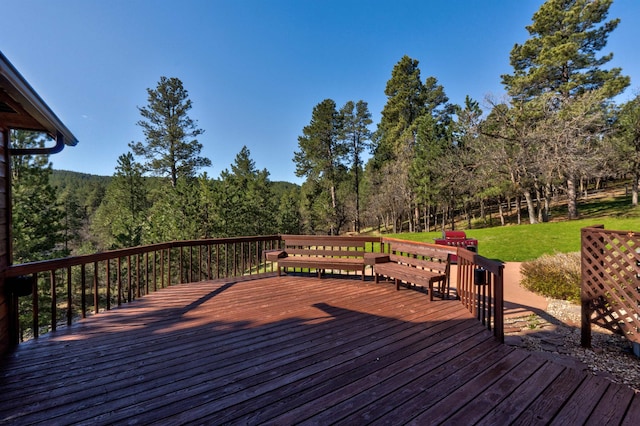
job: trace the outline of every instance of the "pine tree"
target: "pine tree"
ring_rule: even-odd
[[[142,119],[136,123],[142,128],[146,139],[146,143],[138,142],[129,144],[134,154],[146,158],[145,167],[154,174],[160,176],[169,177],[172,187],[176,188],[178,177],[194,177],[198,169],[212,165],[208,158],[199,156],[203,146],[195,139],[205,131],[197,127],[197,123],[188,116],[188,112],[192,107],[192,103],[188,96],[188,92],[178,78],[171,78],[161,77],[156,89],[147,89],[148,95],[148,105],[139,109]]]
[[[415,120],[425,112],[425,102],[424,87],[420,75],[419,62],[405,55],[393,68],[391,77],[386,86],[385,91],[387,102],[382,110],[381,119],[375,135],[374,156],[374,163],[379,167],[387,161],[396,159],[406,151],[411,148],[414,142]]]
[[[133,156],[130,152],[119,156],[116,168],[112,181],[108,186],[102,203],[96,213],[94,223],[94,230],[96,234],[101,235],[102,245],[109,249],[139,246],[142,242],[143,228],[146,223],[146,215],[148,207],[148,195],[146,185],[142,173],[142,166],[135,161]]]
[[[51,165],[47,156],[39,155],[11,156],[12,208],[12,227],[13,263],[20,263],[62,257],[67,254],[61,245],[64,240],[63,229],[63,211],[58,204],[55,188],[50,185]],[[15,148],[44,148],[45,142],[39,133],[15,130],[11,134],[11,146]]]
[[[328,225],[330,234],[335,235],[339,232],[344,219],[337,194],[337,188],[345,174],[344,159],[348,151],[344,141],[340,139],[342,128],[341,118],[332,99],[326,99],[314,107],[310,124],[303,128],[303,135],[298,137],[299,151],[294,152],[294,161],[296,165],[296,174],[299,178],[304,176],[316,186],[327,192],[329,196],[329,206],[325,209],[324,219]],[[314,197],[314,201],[319,199]]]
[[[508,91],[522,127],[536,127],[530,123],[546,120],[549,114],[558,114],[564,108],[574,108],[570,104],[575,101],[586,102],[585,94],[596,90],[604,101],[618,94],[629,84],[629,78],[621,75],[621,68],[606,70],[602,67],[612,59],[613,53],[598,57],[598,52],[605,47],[609,35],[617,26],[620,19],[606,20],[612,0],[547,0],[533,16],[533,23],[527,27],[530,37],[523,45],[516,44],[512,50],[510,61],[514,70],[513,74],[503,75],[502,80]],[[564,176],[569,203],[569,219],[577,218],[577,199],[576,182],[579,173],[584,173],[584,169],[564,167],[558,172]],[[580,134],[589,133],[585,128]],[[570,151],[581,151],[577,148]],[[562,166],[568,163],[560,162]]]
[[[370,147],[371,133],[368,127],[372,122],[371,115],[366,102],[361,100],[356,103],[352,101],[348,101],[340,111],[342,124],[342,129],[341,136],[347,148],[354,180],[353,186],[355,201],[355,231],[360,232],[360,177],[362,166],[362,152]]]
[[[244,145],[231,166],[231,171],[225,170],[221,173],[221,177],[218,207],[222,224],[222,236],[233,236],[266,235],[275,232],[277,224],[275,214],[276,208],[271,189],[271,183],[268,177],[269,173],[266,169],[258,170],[250,156],[250,150]]]

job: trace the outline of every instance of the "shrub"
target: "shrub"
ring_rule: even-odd
[[[581,261],[579,252],[572,253],[559,253],[552,255],[543,255],[539,258],[533,261],[525,262],[521,265],[522,280],[521,285],[526,288],[532,291],[550,298],[566,300],[576,303],[580,302],[581,270]]]

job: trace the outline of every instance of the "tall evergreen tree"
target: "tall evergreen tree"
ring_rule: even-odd
[[[402,153],[411,148],[414,142],[415,120],[425,112],[425,91],[420,75],[419,62],[405,55],[393,68],[391,77],[386,86],[385,91],[387,102],[383,108],[374,141],[374,164],[380,166],[386,161],[397,159]]]
[[[96,213],[94,223],[94,231],[101,236],[102,244],[105,248],[111,249],[137,246],[142,243],[143,228],[147,222],[146,217],[148,206],[148,195],[145,181],[142,175],[142,166],[135,162],[133,155],[129,152],[119,157],[113,178],[108,186],[102,203]]]
[[[602,99],[608,99],[620,93],[629,83],[629,78],[621,75],[621,68],[606,70],[601,68],[612,59],[613,53],[599,57],[597,53],[605,47],[609,35],[617,26],[620,19],[606,20],[612,0],[547,0],[534,15],[532,25],[527,27],[530,37],[523,45],[516,44],[512,50],[510,61],[514,70],[513,74],[503,75],[502,80],[512,98],[514,107],[520,115],[519,122],[545,120],[545,115],[558,113],[562,108],[573,108],[568,105],[589,91],[599,91]],[[559,171],[564,175],[569,202],[569,218],[577,218],[576,170],[570,168]]]
[[[355,215],[355,231],[360,232],[360,177],[362,166],[362,154],[364,150],[370,147],[371,132],[368,127],[372,122],[371,115],[366,102],[361,100],[356,103],[352,101],[348,101],[340,111],[342,124],[342,128],[341,137],[344,141],[347,149],[352,171],[354,177]]]
[[[277,219],[278,227],[277,232],[284,234],[302,234],[302,218],[300,212],[300,191],[297,187],[283,193],[278,206],[278,214]]]
[[[221,174],[220,188],[218,206],[220,212],[222,236],[261,235],[266,235],[275,232],[276,228],[275,205],[272,194],[268,170],[258,170],[250,156],[250,150],[244,145],[231,166],[231,171],[225,169]]]
[[[336,109],[336,103],[330,99],[326,99],[314,107],[310,124],[303,128],[303,135],[298,137],[299,150],[294,153],[294,161],[296,165],[296,176],[305,177],[328,192],[330,204],[326,210],[326,219],[330,234],[338,234],[344,218],[341,214],[341,209],[337,194],[337,188],[344,175],[344,168],[343,161],[348,152],[344,141],[340,139],[342,125],[340,115]]]
[[[41,155],[11,156],[12,208],[12,229],[13,263],[22,263],[59,257],[67,255],[60,244],[64,241],[63,211],[58,204],[55,188],[50,185],[51,165],[47,156]],[[15,130],[10,133],[11,146],[15,148],[40,148],[44,147],[45,142],[39,133]]]
[[[193,105],[179,78],[167,78],[162,76],[155,89],[147,89],[148,95],[148,106],[138,108],[142,117],[137,123],[143,130],[147,142],[131,142],[129,145],[135,155],[142,156],[146,159],[145,167],[154,174],[170,178],[172,187],[176,188],[178,177],[194,177],[198,169],[212,165],[208,158],[199,156],[203,145],[195,139],[204,132],[188,114]]]

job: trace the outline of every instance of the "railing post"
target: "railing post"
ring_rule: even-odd
[[[56,291],[55,274],[55,270],[50,270],[50,280],[51,302],[51,330],[56,332],[57,320],[57,302]]]
[[[38,283],[38,273],[33,273],[32,278],[32,302],[33,306],[32,317],[32,327],[34,339],[39,337],[39,306]]]
[[[499,275],[494,276],[495,284],[494,292],[495,296],[494,332],[494,334],[502,344],[504,341],[504,266],[502,263],[499,267]]]

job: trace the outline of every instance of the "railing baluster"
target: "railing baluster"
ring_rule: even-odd
[[[34,278],[32,302],[33,318],[16,330],[15,335],[19,336],[20,330],[34,329],[29,333],[37,338],[42,318],[38,304],[44,290],[38,288],[38,273],[49,271],[51,298],[51,330],[56,330],[59,313],[56,279],[63,279],[66,268],[66,323],[72,324],[74,317],[87,317],[88,290],[93,292],[93,309],[91,314],[98,314],[102,308],[109,311],[116,300],[118,307],[161,288],[179,283],[226,278],[272,272],[274,263],[264,261],[263,257],[265,250],[282,247],[282,240],[280,236],[211,239],[165,243],[53,260],[21,265],[12,265],[5,270],[5,278],[33,274]],[[481,314],[490,322],[493,314],[491,297],[485,306],[489,306],[490,312]],[[88,287],[87,267],[93,267],[93,285]],[[384,250],[384,243],[367,245],[367,250]],[[459,293],[464,302],[465,283],[461,282]],[[463,275],[469,275],[463,261],[460,265]],[[184,248],[189,248],[189,260],[185,258]],[[101,290],[101,281],[104,275],[105,290]],[[107,298],[102,306],[101,297]],[[153,279],[153,286],[148,282]]]
[[[161,272],[160,270],[161,278],[161,288],[163,288],[165,287],[165,283],[164,264],[164,248],[161,252],[160,266]]]
[[[213,244],[208,244],[207,247],[207,280],[211,280],[213,276],[212,271],[212,254]]]
[[[139,300],[142,294],[140,288],[141,286],[142,288],[142,274],[140,274],[140,254],[136,254],[136,294]]]
[[[133,298],[132,289],[131,259],[131,255],[127,256],[127,303],[131,303]]]
[[[34,339],[39,337],[39,305],[38,282],[38,273],[34,272],[32,275],[32,327]]]
[[[67,270],[67,278],[66,282],[67,294],[67,310],[66,314],[67,318],[67,324],[69,327],[72,323],[73,317],[73,309],[72,274],[72,267],[68,265]]]
[[[105,267],[106,293],[106,310],[110,310],[111,308],[111,282],[110,263],[110,259],[108,259],[107,258]]]
[[[94,299],[94,313],[99,313],[99,296],[98,289],[99,285],[98,272],[98,264],[99,263],[95,262],[93,263],[94,267],[94,281],[93,285]]]
[[[122,286],[122,264],[121,257],[117,257],[117,282],[118,300],[117,302],[118,306],[121,306],[123,297]]]
[[[153,252],[153,269],[152,273],[153,279],[153,291],[155,292],[157,289],[157,252],[155,249]]]
[[[146,293],[144,294],[149,294],[149,254],[147,251],[145,254],[145,289]]]
[[[219,279],[220,277],[220,244],[217,244],[216,247],[216,278]]]
[[[84,262],[81,266],[81,316],[82,318],[86,318],[86,278],[85,274],[86,268]]]
[[[171,278],[171,250],[170,248],[166,251],[168,251],[167,256],[167,274],[168,278],[167,282],[167,286],[171,286],[172,285]]]

